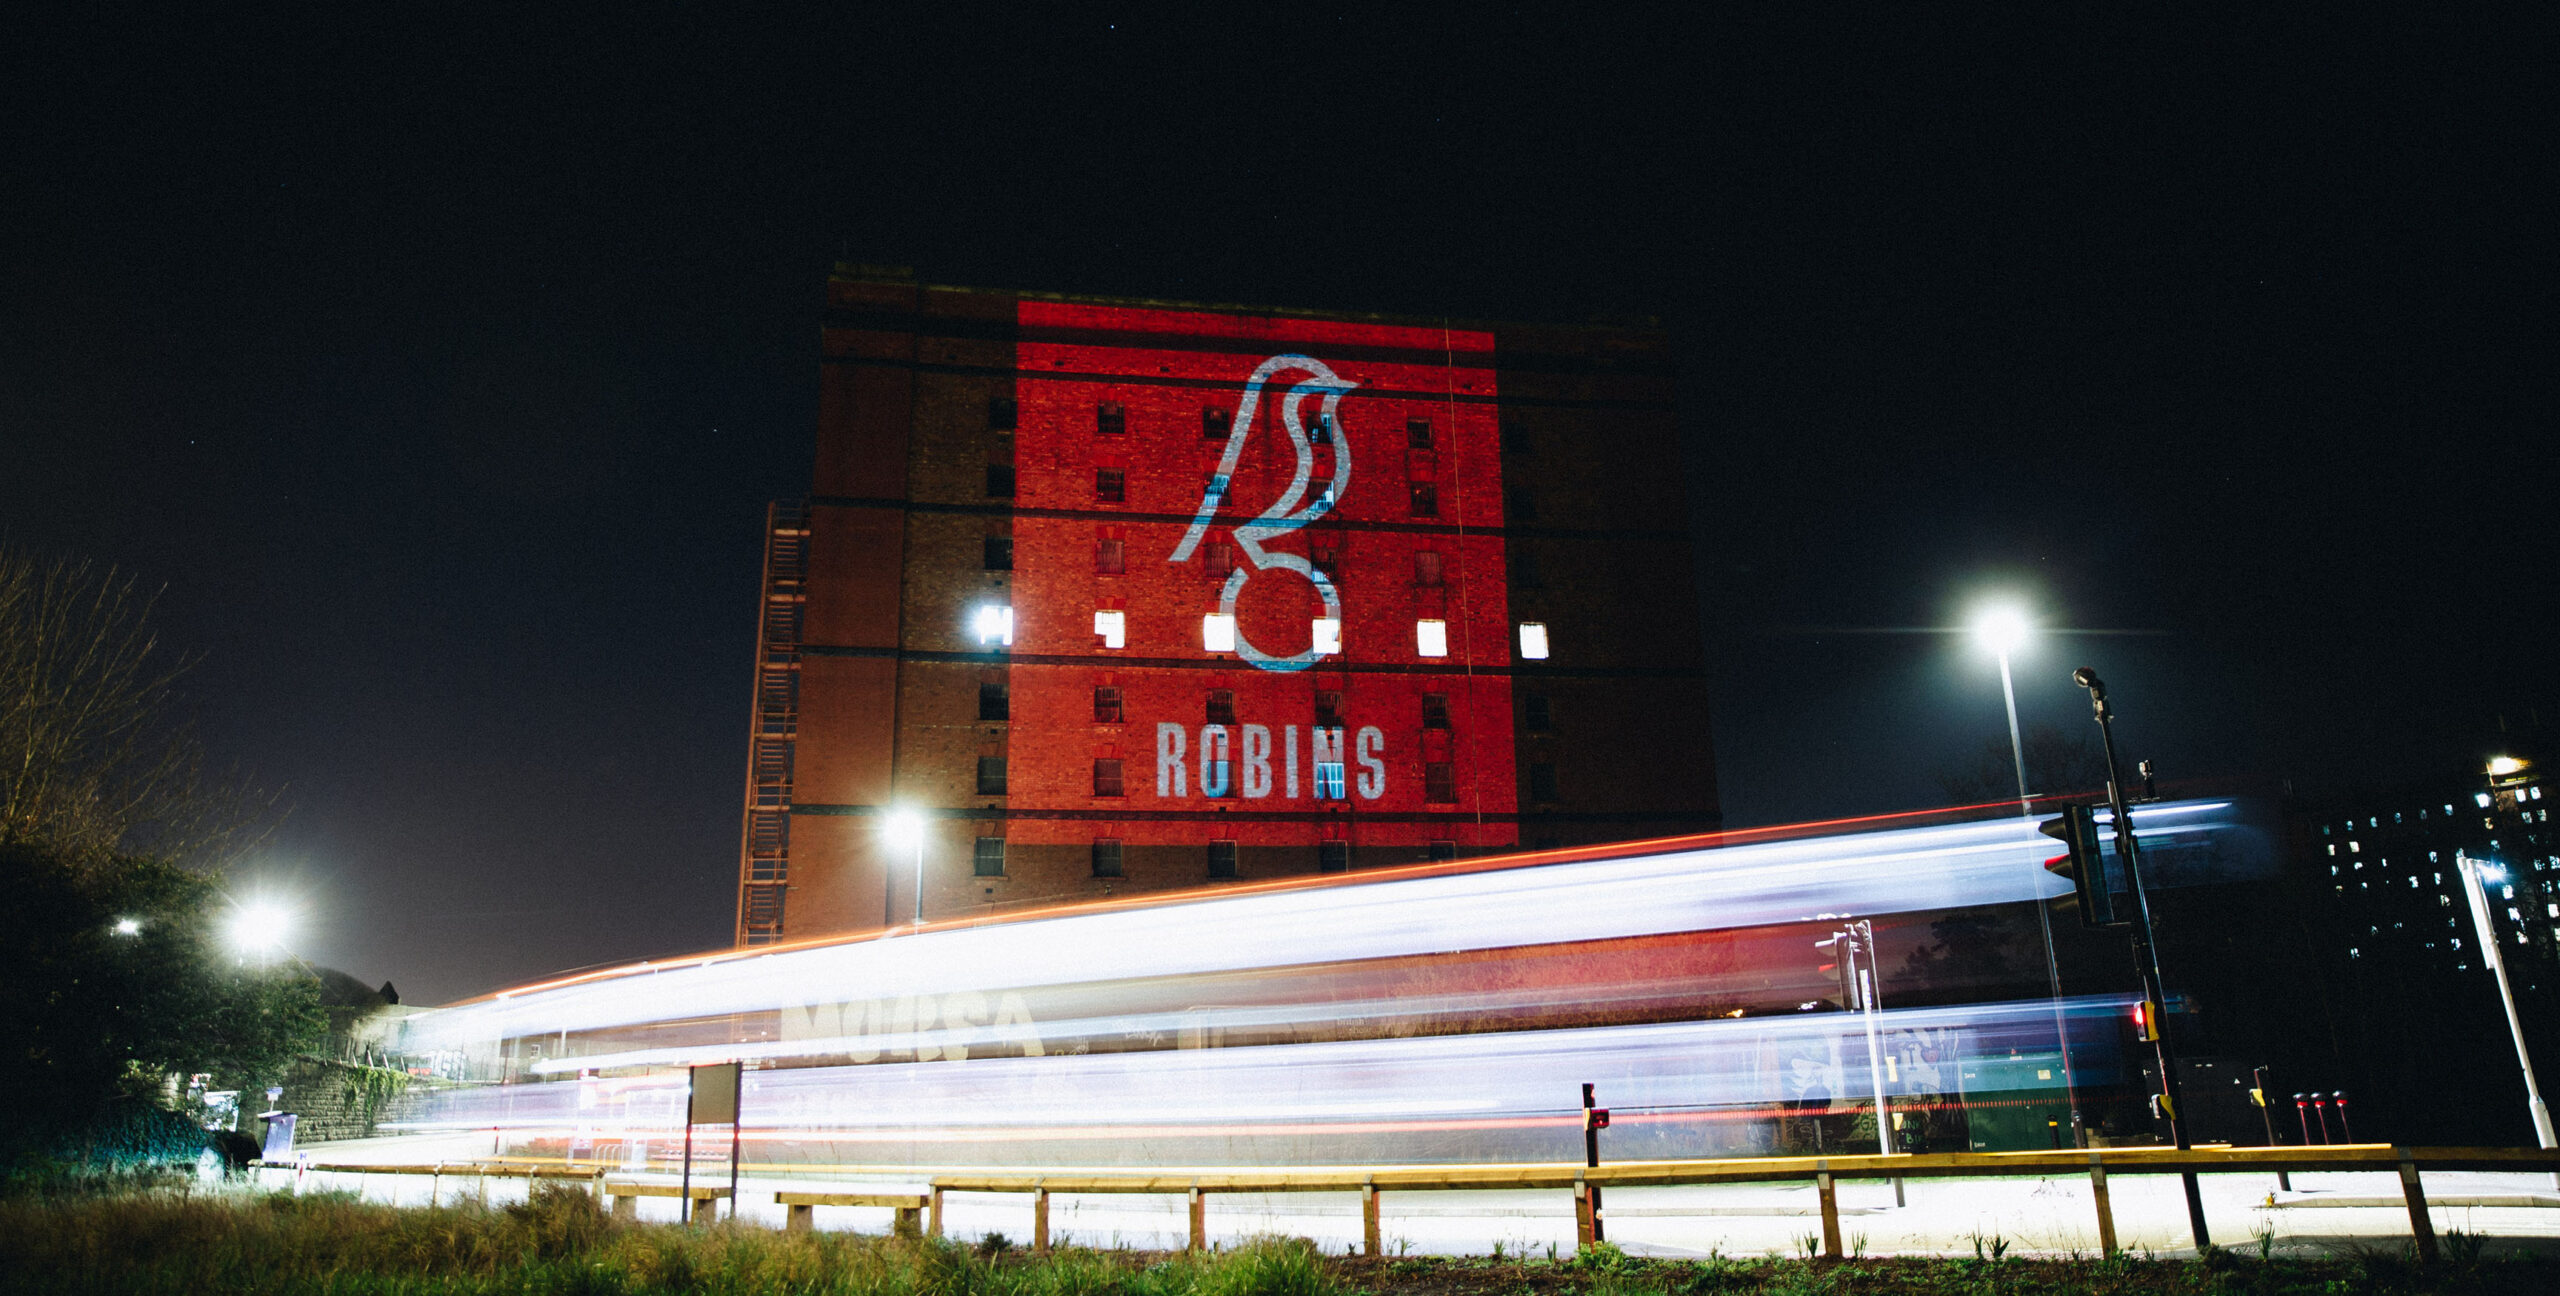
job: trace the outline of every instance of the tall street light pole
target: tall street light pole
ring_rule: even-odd
[[[2021,816],[2032,823],[2031,800],[2026,780],[2010,659],[2012,652],[2026,644],[2033,626],[2023,611],[2012,605],[1994,605],[1977,614],[1972,627],[1977,640],[1994,651],[1998,659]],[[2077,1098],[2076,1078],[2070,1055],[2067,1024],[2062,1009],[2058,966],[2048,905],[2040,898],[2035,902],[2048,967],[2050,995],[2074,1147],[2087,1145],[2083,1119]],[[2045,879],[2037,876],[2039,888]]]
[[[892,846],[904,846],[912,850],[914,887],[914,922],[920,926],[924,920],[924,863],[925,821],[923,815],[912,809],[901,808],[891,812],[884,826],[886,835]]]
[[[2073,681],[2090,693],[2108,775],[2107,790],[2117,848],[2136,908],[2134,939],[2137,970],[2143,985],[2148,1023],[2161,1076],[2160,1108],[2170,1123],[2174,1146],[2181,1151],[2191,1150],[2190,1134],[2165,1011],[2165,998],[2147,892],[2140,865],[2137,842],[2121,780],[2111,730],[2112,713],[2104,683],[2090,667],[2074,671]],[[2210,1242],[2196,1174],[2190,1170],[2181,1174],[2194,1241],[2200,1250]]]
[[[2494,973],[2518,1056],[2528,1096],[2530,1112],[2540,1148],[2555,1148],[2554,1126],[2534,1071],[2502,954],[2491,919],[2484,882],[2504,879],[2504,872],[2489,873],[2496,867],[2457,851],[2456,861],[2485,961]]]

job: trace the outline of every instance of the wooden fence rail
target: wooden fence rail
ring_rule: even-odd
[[[945,1192],[1023,1194],[1033,1198],[1033,1246],[1047,1247],[1049,1199],[1056,1193],[1178,1195],[1187,1198],[1191,1248],[1207,1247],[1206,1198],[1213,1194],[1356,1192],[1361,1199],[1365,1251],[1380,1254],[1379,1195],[1388,1192],[1488,1190],[1564,1190],[1574,1193],[1579,1240],[1588,1246],[1594,1235],[1589,1189],[1811,1181],[1819,1196],[1824,1254],[1843,1255],[1835,1185],[1841,1180],[2088,1175],[2102,1251],[2117,1250],[2109,1175],[2188,1173],[2213,1174],[2325,1171],[2397,1172],[2418,1251],[2431,1261],[2437,1248],[2421,1180],[2422,1171],[2560,1172],[2560,1151],[2494,1148],[2417,1148],[2372,1144],[2265,1148],[2119,1148],[2092,1150],[1645,1161],[1590,1167],[1562,1163],[1139,1171],[931,1170],[894,1167],[833,1167],[839,1173],[924,1179],[929,1235],[941,1236]],[[601,1170],[559,1170],[514,1166],[376,1166],[311,1164],[307,1169],[337,1173],[467,1174],[588,1180],[603,1188]]]

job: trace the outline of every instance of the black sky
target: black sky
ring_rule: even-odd
[[[2175,775],[2271,775],[2311,789],[2456,771],[2530,716],[2553,719],[2551,102],[2516,63],[2551,34],[2453,26],[2440,16],[2078,14],[2043,25],[1879,12],[1818,26],[1522,9],[1436,14],[1111,8],[908,19],[862,10],[795,25],[633,7],[517,28],[448,17],[150,22],[0,32],[0,539],[119,563],[165,585],[170,640],[204,654],[188,694],[217,752],[286,787],[291,819],[235,881],[306,896],[312,957],[437,1001],[575,965],[713,946],[727,939],[762,504],[807,489],[822,276],[834,258],[913,264],[935,282],[1498,318],[1657,314],[1676,335],[1719,718],[1711,744],[1734,824],[1920,807],[2002,722],[1992,666],[1946,636],[1867,632],[1952,624],[1976,590],[2017,589],[2060,625],[2147,632],[2054,641],[2019,663],[2027,721],[2085,725],[2070,666],[2096,664],[2115,682],[2127,742]]]

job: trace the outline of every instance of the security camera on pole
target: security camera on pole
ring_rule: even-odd
[[[2170,1125],[2174,1146],[2181,1151],[2190,1150],[2191,1140],[2173,1048],[2165,1018],[2165,998],[2147,893],[2141,871],[2138,846],[2124,792],[2111,731],[2112,712],[2104,684],[2092,668],[2082,667],[2073,673],[2074,682],[2090,692],[2108,775],[2107,791],[2117,848],[2133,903],[2132,941],[2144,997],[2139,1023],[2143,1037],[2154,1045],[2162,1086],[2156,1101]],[[2196,1175],[2191,1171],[2182,1174],[2193,1237],[2200,1250],[2210,1242]]]

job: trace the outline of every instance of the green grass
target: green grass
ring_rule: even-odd
[[[128,1191],[0,1200],[0,1293],[140,1293],[431,1296],[488,1293],[565,1296],[703,1293],[707,1296],[1645,1296],[1901,1296],[2061,1296],[2065,1293],[2192,1296],[2385,1296],[2395,1293],[2495,1296],[2560,1289],[2545,1262],[2485,1257],[2471,1239],[2451,1236],[2442,1262],[2422,1267],[2404,1250],[2378,1249],[2317,1261],[2220,1250],[2197,1262],[2020,1259],[1987,1245],[1981,1257],[1828,1261],[1788,1258],[1663,1261],[1631,1256],[1612,1246],[1560,1258],[1326,1258],[1305,1240],[1265,1238],[1206,1255],[1062,1249],[1042,1257],[989,1239],[979,1245],[720,1225],[701,1228],[613,1221],[582,1191],[544,1189],[524,1206],[391,1208],[344,1196]]]

